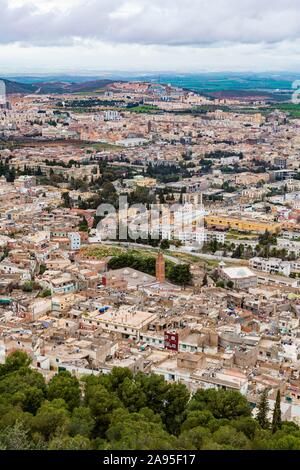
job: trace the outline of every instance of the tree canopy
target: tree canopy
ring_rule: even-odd
[[[214,390],[199,390],[191,396],[185,385],[178,383],[167,383],[162,376],[140,372],[134,375],[129,369],[114,367],[110,373],[87,376],[79,380],[66,371],[58,372],[47,384],[43,375],[32,368],[30,359],[22,352],[14,352],[0,367],[0,449],[5,450],[101,450],[260,450],[264,449],[300,450],[300,429],[295,423],[281,421],[280,406],[280,394],[278,394],[273,414],[272,428],[265,420],[265,413],[268,406],[267,393],[263,394],[259,408],[258,419],[253,418],[250,407],[245,397],[236,391]]]

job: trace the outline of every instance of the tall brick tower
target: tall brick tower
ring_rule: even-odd
[[[162,252],[159,252],[156,261],[156,278],[157,282],[161,283],[165,282],[165,261],[164,256]]]

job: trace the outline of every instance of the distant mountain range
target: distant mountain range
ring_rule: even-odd
[[[56,81],[28,83],[23,83],[11,80],[3,79],[6,86],[6,90],[7,94],[57,94],[68,93],[93,92],[107,87],[114,82],[114,80],[106,79],[96,80],[79,83],[69,82]]]
[[[108,74],[101,78],[96,75],[35,75],[31,76],[21,75],[7,75],[5,79],[8,94],[17,93],[36,94],[95,92],[108,86],[117,81],[136,81],[152,83],[170,84],[173,86],[195,91],[201,94],[215,98],[234,98],[247,99],[247,97],[255,97],[259,99],[266,99],[272,101],[282,101],[290,99],[293,89],[293,82],[300,79],[300,73],[227,73],[188,73],[184,74],[170,73],[147,73],[143,74],[115,73]]]

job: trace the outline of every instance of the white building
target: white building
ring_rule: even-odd
[[[77,232],[70,232],[72,233],[68,233],[68,237],[70,241],[70,248],[72,251],[79,250],[81,247],[81,238],[79,233]]]
[[[116,142],[116,145],[129,148],[142,146],[148,144],[148,140],[143,138],[126,138],[128,139],[123,139]]]
[[[121,334],[124,338],[130,338],[139,341],[142,331],[146,331],[149,324],[156,320],[157,316],[156,313],[147,312],[124,307],[117,310],[115,310],[109,307],[103,313],[101,309],[89,313],[86,317],[82,317],[82,325],[88,326],[96,328],[101,327],[105,331]]]
[[[257,270],[273,274],[280,274],[289,277],[291,273],[291,263],[287,261],[282,261],[281,259],[273,258],[268,259],[256,257],[250,260],[250,267]]]
[[[208,242],[215,240],[219,243],[220,243],[224,244],[226,240],[226,233],[224,232],[213,231],[209,231],[205,229],[200,229],[195,232],[195,241],[200,244]]]
[[[277,245],[279,249],[283,249],[287,250],[288,254],[293,254],[297,257],[299,257],[300,255],[300,243],[299,241],[295,241],[283,238],[279,238],[277,241]]]
[[[104,120],[107,121],[116,121],[121,120],[121,116],[119,112],[115,110],[108,110],[104,112]]]
[[[249,288],[253,288],[257,287],[257,275],[248,268],[244,266],[232,267],[224,267],[220,266],[220,273],[222,278],[228,281],[231,281],[236,289],[244,290],[248,290]]]

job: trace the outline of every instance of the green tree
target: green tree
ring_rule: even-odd
[[[52,293],[50,289],[44,289],[39,295],[39,297],[44,298],[51,297]]]
[[[7,428],[13,427],[17,422],[21,423],[27,429],[31,429],[33,417],[31,413],[22,411],[21,407],[18,405],[14,405],[10,403],[6,402],[5,398],[1,395],[0,414],[1,418],[0,419],[0,430],[3,430]]]
[[[87,407],[80,406],[82,407],[74,408],[72,415],[69,427],[69,433],[73,436],[79,435],[90,438],[95,425],[95,420],[92,415],[91,410]]]
[[[79,406],[80,402],[80,386],[78,381],[76,377],[72,376],[69,371],[62,371],[53,377],[49,383],[48,388],[47,394],[49,400],[53,400],[58,398],[62,398],[66,403],[70,411]]]
[[[166,240],[162,240],[160,246],[161,249],[164,250],[168,250],[170,248],[170,244],[169,240],[165,239]]]
[[[31,361],[30,357],[25,353],[21,351],[15,351],[15,352],[11,354],[7,357],[4,365],[0,364],[0,376],[3,375],[25,368],[26,369],[30,365]]]
[[[25,282],[22,288],[23,291],[27,293],[29,293],[33,291],[33,289],[32,282],[28,282],[30,281],[26,282]]]
[[[52,439],[49,445],[48,450],[83,450],[92,450],[92,445],[91,441],[87,438],[81,435],[77,435],[79,436],[72,437],[66,436],[60,437],[56,437]]]
[[[192,396],[183,384],[166,382],[162,376],[140,372],[134,375],[129,369],[117,367],[109,374],[87,376],[79,382],[67,372],[59,372],[46,387],[43,375],[30,367],[30,358],[25,354],[18,351],[8,357],[4,365],[0,365],[0,449],[7,450],[35,449],[64,450],[114,449],[131,450],[141,449],[148,450],[158,449],[165,450],[235,450],[239,449],[272,450],[300,450],[300,431],[298,426],[290,421],[281,423],[280,408],[280,393],[277,397],[271,427],[267,421],[268,409],[268,397],[265,389],[259,405],[258,419],[252,418],[251,410],[246,398],[236,391],[216,390],[199,390]]]
[[[133,375],[129,368],[115,367],[113,367],[109,376],[109,380],[113,391],[118,391],[119,387],[124,383],[125,379],[129,379],[131,382],[133,378]]]
[[[145,393],[146,397],[146,406],[152,410],[157,413],[162,414],[166,403],[167,395],[169,388],[169,384],[165,381],[163,377],[155,374],[146,375],[140,372],[136,375],[135,380],[141,384],[141,390]]]
[[[250,442],[243,433],[238,431],[230,426],[221,426],[213,435],[213,440],[219,444],[223,446],[224,449],[231,450],[229,449],[243,450],[250,449]]]
[[[95,420],[95,429],[99,436],[100,437],[104,437],[106,431],[110,424],[113,410],[122,407],[122,403],[121,402],[114,392],[108,391],[103,385],[97,384],[87,384],[85,392],[85,400],[86,404],[90,409],[93,416]]]
[[[72,206],[72,202],[70,197],[69,192],[64,192],[63,194],[62,192],[63,207],[67,208],[71,208]]]
[[[196,410],[194,411],[187,412],[187,416],[181,427],[181,431],[183,432],[184,431],[189,430],[195,427],[207,427],[209,422],[213,421],[215,419],[212,413],[209,410],[201,411]]]
[[[39,271],[39,275],[43,275],[47,269],[46,265],[42,264],[41,263]]]
[[[219,391],[212,389],[210,390],[198,390],[194,395],[188,405],[188,411],[198,410],[201,411],[207,410],[211,412],[216,419],[235,419],[242,416],[251,416],[251,410],[246,398],[237,391],[229,391],[221,390]]]
[[[69,426],[70,418],[66,403],[61,399],[56,399],[51,402],[45,401],[39,409],[34,419],[33,424],[33,430],[37,431],[43,436],[45,440],[49,440],[52,436],[53,437],[57,434],[66,434]]]
[[[82,218],[79,224],[79,231],[84,232],[88,232],[88,223],[85,217],[82,217]]]
[[[170,267],[167,274],[169,280],[177,284],[185,286],[191,284],[192,279],[192,275],[190,269],[190,265],[186,264],[178,264]]]
[[[128,411],[122,410],[116,410],[112,417],[112,423],[106,433],[111,449],[118,450],[171,450],[175,448],[177,443],[175,438],[167,433],[163,428],[162,424],[158,423],[156,419],[152,420],[142,414],[144,413],[128,413]]]
[[[238,431],[243,433],[246,437],[252,441],[253,440],[258,427],[257,421],[250,417],[243,416],[231,421],[231,426],[232,426]]]
[[[46,392],[46,388],[43,376],[38,372],[27,367],[10,363],[8,366],[8,372],[0,375],[0,397],[8,403],[20,407],[23,411],[27,411],[31,413],[35,413],[41,405],[45,398]],[[16,370],[11,369],[14,367],[20,367]],[[15,355],[14,357],[9,360],[16,359]]]
[[[142,408],[146,406],[146,396],[143,391],[140,383],[130,379],[126,377],[122,384],[119,387],[118,395],[124,405],[129,411],[133,412],[137,412]]]
[[[219,280],[216,284],[217,287],[220,288],[225,288],[225,282],[223,280]]]
[[[118,196],[114,185],[110,182],[105,182],[107,183],[104,183],[101,189],[101,200],[98,205],[102,203],[109,204],[110,204],[117,208],[118,206]]]
[[[245,246],[241,244],[237,246],[232,255],[232,258],[238,259],[242,259],[244,254],[245,248],[243,247]]]
[[[5,176],[6,176],[6,179],[8,183],[13,183],[15,181],[16,177],[16,171],[14,167],[13,167],[9,169]]]
[[[278,390],[276,398],[275,406],[274,408],[272,422],[272,432],[275,433],[276,433],[279,428],[280,430],[282,425],[281,418],[281,398],[280,391]]]
[[[269,449],[276,450],[300,450],[300,437],[295,436],[291,435],[286,435],[269,443]]]
[[[190,395],[185,385],[176,383],[170,385],[165,397],[164,409],[162,415],[163,421],[165,424],[167,429],[171,434],[178,435],[180,431],[181,426],[185,418],[185,414],[186,406],[189,400]]]
[[[186,450],[201,450],[203,446],[205,441],[210,440],[211,436],[209,429],[200,426],[187,430],[183,431],[178,438],[178,448]]]
[[[0,450],[35,450],[40,449],[41,451],[44,447],[42,442],[35,443],[30,437],[30,431],[26,428],[22,422],[17,421],[14,425],[6,428],[0,431]]]
[[[144,187],[138,187],[129,195],[128,200],[129,205],[138,204],[144,204],[148,206],[148,208],[151,204],[155,204],[156,200],[155,201],[155,196],[151,193],[149,189]]]
[[[268,429],[270,424],[268,420],[269,405],[268,400],[268,392],[266,388],[262,393],[258,407],[257,419],[262,429]]]

